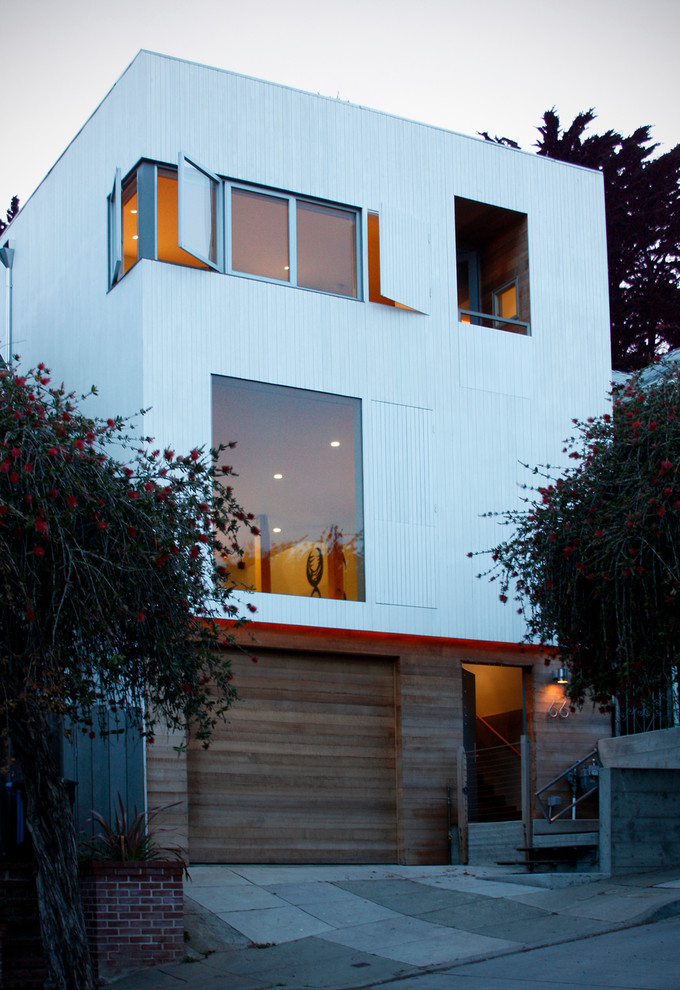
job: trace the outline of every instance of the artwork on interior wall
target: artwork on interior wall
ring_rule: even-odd
[[[306,565],[306,575],[308,583],[313,587],[309,597],[322,597],[318,586],[322,578],[324,566],[323,563],[323,555],[320,549],[315,547],[310,550],[307,556]]]

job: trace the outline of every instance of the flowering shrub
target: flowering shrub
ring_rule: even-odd
[[[575,421],[575,433],[564,449],[575,465],[554,478],[549,468],[533,470],[545,483],[534,489],[526,509],[503,513],[503,521],[513,528],[513,535],[492,550],[492,567],[483,576],[499,582],[500,601],[515,600],[527,619],[527,640],[553,646],[560,663],[572,673],[567,693],[580,705],[588,695],[606,711],[615,697],[626,693],[634,707],[650,703],[658,691],[671,683],[680,660],[678,620],[680,616],[680,368],[661,362],[655,382],[648,384],[643,372],[612,392],[612,412],[586,422]]]
[[[98,712],[124,707],[151,744],[157,719],[173,728],[189,728],[206,746],[213,726],[236,697],[228,662],[218,648],[226,638],[217,621],[225,616],[241,624],[225,562],[230,556],[239,557],[238,524],[251,525],[222,479],[230,469],[216,469],[218,451],[193,450],[186,456],[154,449],[150,439],[134,439],[124,418],[96,419],[83,415],[74,394],[52,384],[43,364],[24,374],[13,368],[0,369],[0,717],[24,773],[27,821],[36,858],[41,922],[51,985],[85,989],[93,985],[77,889],[76,845],[66,794],[49,748],[49,720],[54,715],[67,717],[80,731],[95,735]]]
[[[223,636],[215,620],[221,617],[237,618],[223,557],[240,555],[235,531],[244,514],[216,475],[215,458],[196,448],[186,457],[152,448],[150,439],[132,440],[123,419],[94,420],[82,415],[73,395],[50,385],[47,369],[41,366],[25,375],[9,369],[0,371],[0,629],[3,645],[0,665],[5,691],[0,698],[0,710],[11,734],[18,703],[65,716],[94,733],[93,713],[105,706],[126,706],[131,713],[144,711],[147,734],[160,714],[174,727],[192,724],[199,738],[207,738],[216,718],[235,698],[228,663],[214,651]]]

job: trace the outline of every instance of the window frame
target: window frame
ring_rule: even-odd
[[[108,278],[108,285],[110,290],[121,278],[121,270],[123,263],[122,225],[122,187],[121,168],[116,168],[112,190],[107,198],[108,220],[108,261],[109,265]]]
[[[224,228],[224,212],[221,201],[224,188],[224,181],[194,159],[180,152],[178,156],[177,175],[178,203],[178,247],[213,270],[220,272],[224,270],[223,262]],[[216,240],[215,261],[197,252],[184,243],[184,203],[186,196],[184,185],[184,164],[187,164],[206,177],[215,185],[215,236]]]
[[[224,193],[225,271],[227,275],[249,278],[274,284],[290,286],[305,291],[319,292],[338,298],[364,301],[363,283],[362,232],[362,209],[354,206],[319,199],[305,195],[286,192],[278,189],[251,184],[237,180],[224,178]],[[325,289],[312,288],[298,284],[297,244],[297,203],[303,203],[354,215],[354,265],[356,285],[356,295],[333,292]],[[255,194],[283,200],[288,203],[288,232],[289,276],[287,280],[240,271],[233,268],[232,261],[233,254],[231,209],[233,189],[238,189]]]
[[[122,183],[135,171],[137,175],[138,214],[138,260],[146,259],[159,261],[157,239],[158,207],[156,186],[159,169],[176,170],[178,201],[178,248],[195,258],[207,269],[241,278],[246,278],[361,302],[365,301],[363,209],[359,207],[221,176],[211,171],[191,156],[180,151],[176,164],[141,157],[122,179],[117,168],[113,191],[108,197],[109,219],[109,270],[110,288],[128,273],[121,273],[122,263]],[[297,277],[297,206],[299,202],[351,214],[354,218],[354,263],[356,294],[352,295],[299,285]],[[288,208],[288,230],[289,276],[287,280],[237,270],[232,267],[232,224],[231,201],[233,188],[286,201]],[[215,263],[183,243],[183,209],[184,205],[183,166],[186,162],[216,184],[216,219],[217,255]],[[118,237],[120,258],[116,268],[113,261],[113,238]],[[169,264],[182,264],[165,260]]]
[[[223,179],[224,192],[225,274],[299,288],[297,284],[297,253],[296,224],[291,219],[291,213],[295,211],[296,196],[266,187],[254,186],[235,180]],[[233,189],[281,200],[287,203],[288,215],[288,260],[289,264],[288,279],[279,279],[269,276],[246,272],[233,268],[232,193]]]

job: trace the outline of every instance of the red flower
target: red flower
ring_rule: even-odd
[[[195,448],[190,452],[190,456],[191,460],[196,461],[199,459],[199,451]]]
[[[137,621],[141,623],[143,623],[146,621],[146,617],[145,613],[140,611],[137,615]]]
[[[258,608],[251,603],[248,603],[247,606],[248,610],[252,613],[256,613]]]
[[[10,482],[13,484],[17,484],[19,480],[19,476],[17,473],[14,473],[10,474]]]
[[[85,446],[85,442],[81,439],[80,438],[76,440],[74,445],[76,449],[81,450],[83,450]]]
[[[13,458],[18,459],[21,455],[21,451],[17,448],[12,448],[11,450],[11,454]]]
[[[250,657],[252,663],[257,663],[259,658],[256,656],[254,655]]]
[[[43,547],[39,545],[37,545],[34,549],[34,553],[36,557],[42,557],[45,555],[45,551]]]
[[[137,534],[137,530],[133,527],[128,527],[127,531],[129,536],[133,539]]]
[[[48,455],[54,457],[58,457],[60,452],[59,449],[55,447],[51,447],[48,451]]]
[[[144,486],[145,491],[150,492],[154,491],[155,487],[155,485],[151,482],[146,482]]]
[[[501,594],[500,596],[499,594],[499,599],[502,603],[506,603],[508,599],[507,600],[507,596],[503,594]]]
[[[30,607],[28,607],[25,612],[25,620],[30,623],[34,621],[35,615],[34,617],[34,613]]]
[[[37,532],[44,533],[48,533],[48,526],[46,522],[40,518],[35,519],[35,528]]]
[[[55,488],[51,488],[48,493],[50,498],[54,499],[58,497],[58,492]]]
[[[75,508],[77,505],[77,498],[73,495],[69,495],[66,500],[67,504],[70,508]]]
[[[107,425],[109,428],[113,428],[115,426],[115,422],[113,419],[109,418],[107,420]]]
[[[32,474],[33,472],[33,465],[29,463],[26,463],[24,467],[24,472],[28,474]]]

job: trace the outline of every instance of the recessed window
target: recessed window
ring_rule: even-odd
[[[527,224],[526,214],[462,198],[455,198],[458,312],[460,322],[482,325],[526,335],[530,332],[529,271]]]
[[[157,171],[156,196],[156,259],[193,267],[208,268],[207,263],[194,256],[179,246],[178,217],[178,181],[176,169],[167,169],[159,167]]]
[[[493,292],[493,306],[494,314],[508,320],[515,320],[519,318],[518,302],[517,279]]]
[[[138,211],[137,180],[136,173],[132,173],[126,180],[122,188],[122,217],[123,259],[122,273],[126,272],[138,261]]]
[[[244,550],[244,569],[233,571],[238,582],[261,592],[356,601],[364,600],[363,512],[360,399],[247,381],[221,376],[212,376],[213,446],[237,440],[236,448],[226,451],[222,458],[237,474],[231,482],[240,505],[254,515],[259,535],[242,530],[238,537]]]
[[[140,257],[275,281],[352,298],[359,297],[359,212],[353,209],[305,199],[287,193],[245,186],[217,176],[181,154],[176,167],[141,161],[121,184],[119,169],[109,199],[109,281],[112,286]]]

